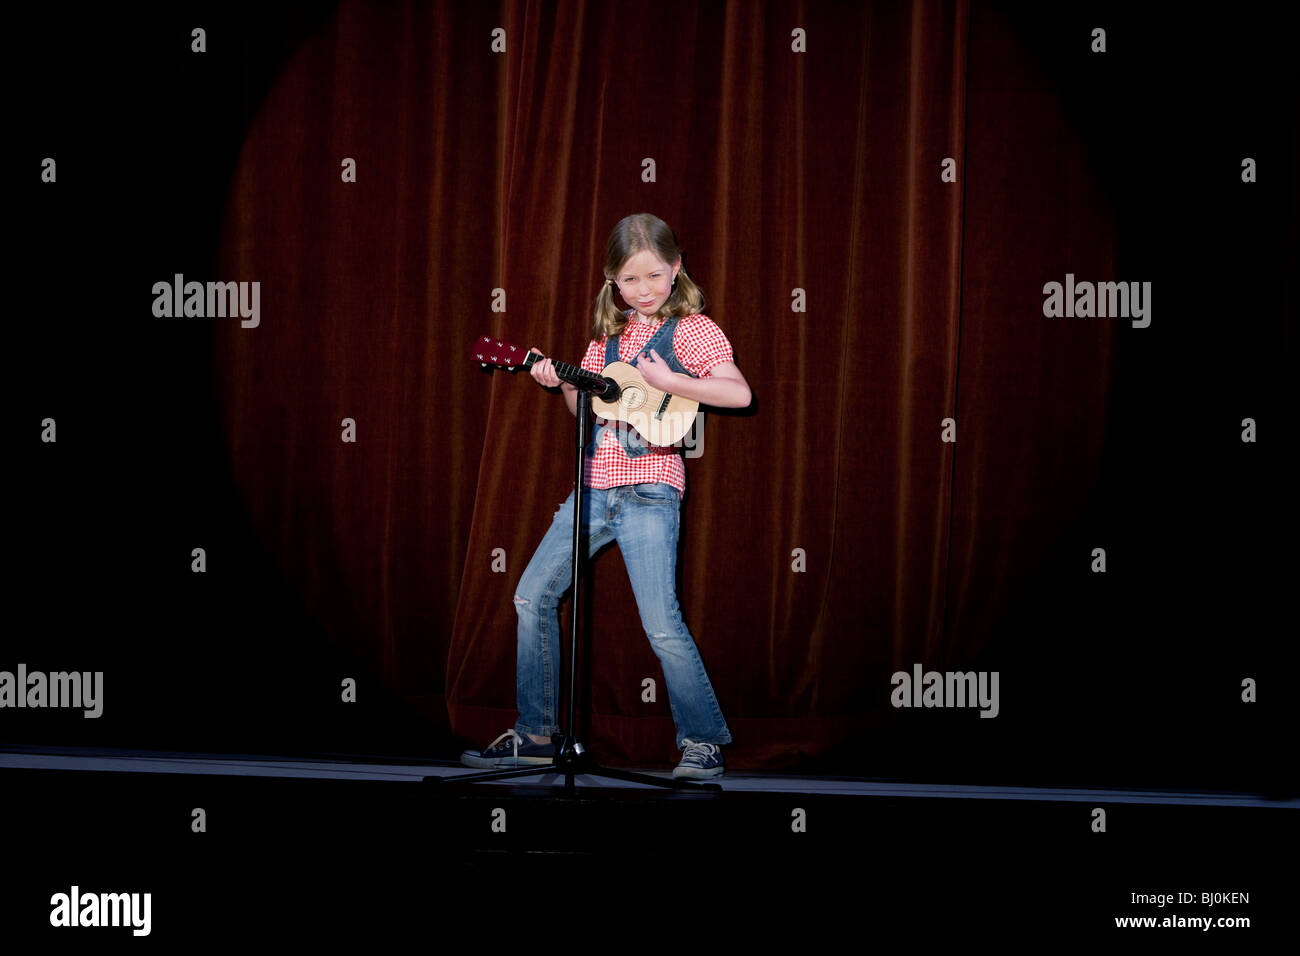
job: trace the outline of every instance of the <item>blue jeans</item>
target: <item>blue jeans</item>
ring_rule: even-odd
[[[680,519],[680,500],[677,490],[666,483],[647,483],[603,489],[584,488],[583,518],[590,558],[612,541],[618,542],[638,607],[642,626],[661,665],[680,749],[685,738],[701,743],[728,744],[731,737],[695,644],[682,619],[675,592],[675,568]],[[573,491],[558,512],[520,579],[513,603],[518,616],[517,649],[517,703],[519,714],[515,732],[548,736],[559,731],[557,710],[561,695],[561,655],[565,638],[559,633],[558,606],[562,596],[572,585]]]

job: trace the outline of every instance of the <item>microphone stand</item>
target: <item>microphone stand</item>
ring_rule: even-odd
[[[665,778],[596,765],[575,735],[575,704],[580,597],[580,581],[583,569],[582,524],[584,497],[584,458],[590,407],[590,390],[600,390],[603,398],[614,383],[607,378],[587,385],[575,382],[577,389],[577,413],[575,463],[575,489],[573,513],[572,608],[569,679],[566,723],[568,732],[551,735],[557,752],[553,763],[445,777],[436,775],[423,777],[423,782],[443,786],[461,785],[480,781],[559,773],[565,775],[564,793],[571,796],[576,794],[574,779],[579,774],[621,780],[676,790],[722,790],[721,784]]]

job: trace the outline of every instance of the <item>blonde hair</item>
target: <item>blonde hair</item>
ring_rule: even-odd
[[[610,280],[615,280],[619,272],[631,257],[647,249],[662,261],[671,265],[680,257],[682,251],[674,233],[664,221],[648,212],[627,216],[617,224],[608,238],[604,270],[605,280],[596,301],[591,338],[598,341],[602,336],[620,336],[628,322],[628,316],[615,303]],[[683,265],[678,272],[675,286],[659,313],[665,318],[679,318],[703,311],[706,302],[703,290],[688,276]]]

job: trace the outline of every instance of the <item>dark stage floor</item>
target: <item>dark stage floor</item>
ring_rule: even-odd
[[[797,933],[814,942],[835,926],[867,935],[910,933],[918,945],[938,933],[974,939],[1073,939],[1085,935],[1218,939],[1224,945],[1249,944],[1273,932],[1293,891],[1297,801],[1229,793],[973,786],[866,779],[728,773],[721,792],[684,793],[580,775],[575,795],[564,795],[559,775],[445,788],[422,779],[470,772],[455,764],[379,759],[10,747],[0,757],[11,888],[3,897],[5,932],[132,939],[127,927],[50,927],[51,896],[71,891],[151,893],[151,938],[188,942],[259,939],[264,933],[336,941],[344,937],[445,939],[449,928],[472,924],[502,944],[522,933],[545,934],[562,913],[621,927],[637,941],[711,945],[743,937],[764,943],[774,931]],[[523,920],[510,908],[573,891],[577,898]],[[1177,925],[1177,920],[1244,916],[1250,927]],[[1116,927],[1116,917],[1174,918],[1169,928]],[[199,809],[207,832],[194,832]]]

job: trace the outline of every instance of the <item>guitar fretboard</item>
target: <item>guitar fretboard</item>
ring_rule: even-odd
[[[552,359],[553,366],[559,378],[572,384],[590,384],[603,381],[603,376],[569,364]],[[525,368],[530,368],[537,361],[545,357],[532,353],[528,353]]]

